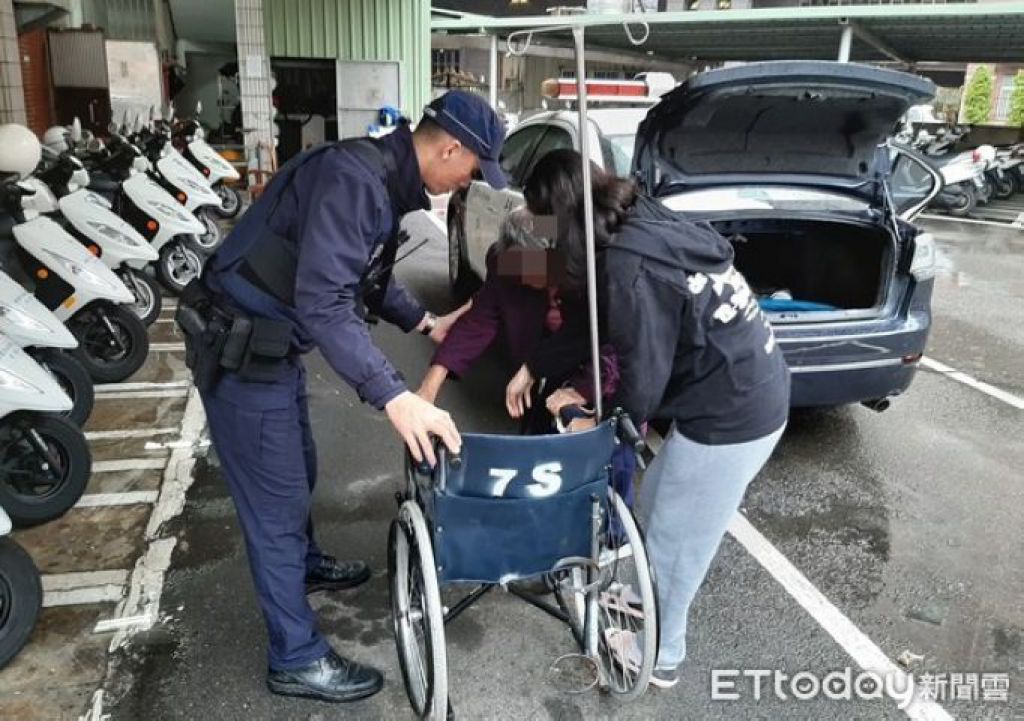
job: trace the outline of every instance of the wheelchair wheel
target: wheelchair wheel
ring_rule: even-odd
[[[563,611],[567,614],[572,632],[581,649],[585,649],[585,612],[589,593],[597,594],[597,616],[598,660],[601,666],[604,685],[612,693],[626,699],[638,697],[645,692],[655,664],[658,644],[658,620],[657,601],[644,541],[632,513],[618,494],[611,490],[607,521],[602,537],[598,566],[601,571],[595,588],[586,589],[586,570],[578,567],[560,573],[556,585],[556,598]]]
[[[447,664],[444,631],[444,617],[431,542],[425,519],[419,506],[414,501],[406,501],[400,506],[398,518],[391,523],[389,542],[389,577],[392,615],[397,649],[405,687],[417,718],[441,721],[445,718],[448,704],[447,681]]]

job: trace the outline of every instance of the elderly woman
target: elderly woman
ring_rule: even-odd
[[[565,276],[563,255],[551,247],[552,242],[541,229],[535,227],[533,217],[523,209],[511,212],[502,223],[498,239],[487,254],[487,278],[466,312],[460,317],[436,352],[418,393],[433,403],[448,376],[461,377],[499,337],[503,340],[507,357],[516,371],[506,389],[506,407],[511,418],[523,419],[523,431],[531,433],[552,432],[552,418],[543,412],[545,399],[570,400],[584,406],[592,403],[593,383],[587,360],[578,359],[575,347],[568,354],[566,345],[579,345],[586,351],[586,302],[582,295],[564,292],[560,286]],[[604,348],[602,355],[603,394],[610,395],[614,391],[617,374],[610,348]],[[587,424],[573,421],[573,429]],[[547,341],[554,337],[560,339],[556,345]]]

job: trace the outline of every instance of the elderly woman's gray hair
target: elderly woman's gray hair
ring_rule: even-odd
[[[529,248],[545,249],[552,248],[554,244],[553,238],[556,237],[547,226],[554,220],[550,217],[537,218],[524,206],[520,206],[506,215],[501,224],[499,232],[498,243],[499,250],[506,250],[514,248]]]

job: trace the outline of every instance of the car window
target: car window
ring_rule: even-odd
[[[569,132],[561,128],[549,125],[545,134],[536,146],[528,165],[524,167],[524,172],[518,178],[520,184],[524,183],[533,167],[549,152],[560,149],[573,149],[574,145],[572,137]]]
[[[897,211],[902,214],[923,202],[931,195],[936,184],[935,177],[923,163],[905,152],[891,148],[890,152],[895,154],[890,179],[890,186],[893,202]]]
[[[544,132],[545,128],[542,124],[524,127],[509,135],[503,146],[499,162],[509,179],[514,182],[521,176],[519,172],[525,160],[529,158],[532,150],[536,143]]]
[[[602,155],[606,169],[610,170],[620,177],[626,177],[630,173],[636,138],[635,134],[623,134],[621,135],[602,135],[600,139]]]

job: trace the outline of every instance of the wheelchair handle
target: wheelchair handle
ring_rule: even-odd
[[[629,415],[623,412],[619,415],[618,420],[621,439],[633,449],[638,454],[643,452],[646,448],[646,444]]]

